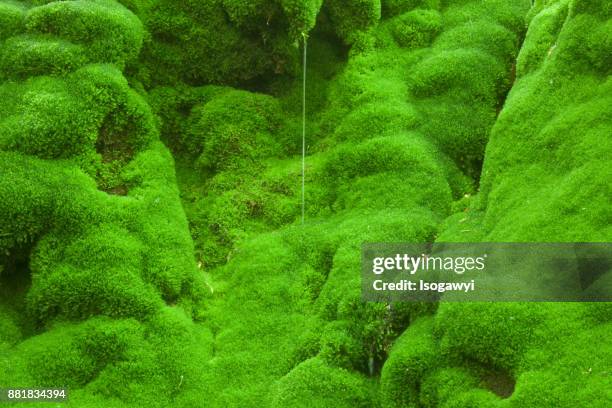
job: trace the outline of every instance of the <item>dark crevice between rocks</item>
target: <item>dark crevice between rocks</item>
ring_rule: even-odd
[[[467,357],[454,361],[454,366],[467,368],[472,375],[478,380],[478,388],[490,391],[497,396],[503,399],[509,398],[513,395],[516,385],[516,381],[513,375],[508,369],[497,366],[491,363],[486,363],[475,359],[471,357]]]
[[[518,39],[517,54],[512,62],[510,66],[510,71],[508,76],[507,87],[500,93],[496,109],[496,120],[489,132],[489,136],[487,139],[487,144],[490,141],[491,131],[505,106],[505,104],[510,93],[513,88],[516,81],[516,71],[518,54],[523,47],[526,37],[527,31],[527,27],[518,34]],[[475,171],[473,176],[471,176],[475,181],[477,187],[479,190],[482,174],[482,170],[485,158],[484,155],[487,146],[486,145],[483,151],[483,156],[478,159],[479,163],[477,167],[474,167]]]
[[[510,74],[508,78],[508,85],[502,94],[498,102],[496,110],[496,117],[499,117],[499,115],[503,109],[508,96],[516,80],[516,61],[514,61],[511,66],[510,70]]]
[[[334,31],[323,12],[318,15],[316,26],[308,33],[307,78],[309,83],[307,93],[307,105],[311,108],[309,114],[313,115],[312,108],[317,105],[316,101],[321,95],[315,95],[328,85],[347,63],[351,46],[346,45]],[[297,43],[298,46],[293,60],[280,61],[275,63],[277,67],[274,71],[259,75],[237,84],[237,88],[251,92],[268,94],[277,97],[282,97],[287,88],[291,88],[291,82],[301,86],[303,49],[303,42],[300,38]],[[319,81],[316,92],[312,87],[317,80]],[[279,64],[287,66],[283,69],[278,69]],[[297,109],[295,113],[300,113],[302,109]],[[320,83],[325,81],[325,85]]]
[[[482,149],[482,153],[471,155],[467,158],[465,160],[461,165],[465,175],[471,180],[473,180],[473,184],[477,190],[478,189],[480,182],[481,175],[484,162],[484,155],[486,150],[486,146]],[[464,196],[462,191],[460,196],[454,196],[460,199]]]
[[[489,390],[501,398],[505,399],[510,397],[514,392],[516,381],[507,371],[499,369],[490,369],[483,373],[481,377],[482,385],[485,388]]]
[[[21,332],[22,339],[35,335],[36,329],[33,319],[29,318],[26,305],[26,297],[32,282],[30,266],[30,258],[34,243],[25,243],[8,250],[0,255],[0,304],[3,308],[7,308],[13,314],[15,318],[14,322]]]
[[[507,83],[507,87],[501,93],[499,97],[498,104],[496,111],[496,116],[498,118],[505,105],[506,100],[514,85],[516,80],[516,76],[517,62],[518,55],[523,48],[527,33],[527,25],[523,30],[518,33],[518,38],[517,53],[515,57],[510,66],[510,70]]]
[[[177,306],[182,298],[189,298],[193,297],[194,293],[193,282],[188,280],[182,282],[179,293],[173,289],[167,286],[163,287],[161,295],[163,300],[167,306],[173,307]]]
[[[333,261],[335,254],[335,249],[329,249],[321,251],[321,252],[316,260],[311,266],[315,272],[311,274],[306,275],[304,284],[309,291],[309,296],[312,303],[316,302],[323,288],[327,282],[328,278],[333,266]]]
[[[375,338],[369,340],[369,357],[367,370],[362,370],[363,374],[372,377],[380,377],[383,368],[388,358],[394,344],[401,334],[405,332],[410,325],[413,312],[413,305],[402,303],[388,303],[386,306],[386,312],[382,327],[383,331]],[[436,307],[434,303],[431,303],[432,308]]]
[[[129,136],[131,132],[136,131],[129,124],[120,126],[115,125],[112,121],[113,115],[109,115],[100,129],[98,139],[95,145],[96,151],[101,157],[101,163],[97,173],[96,181],[100,190],[112,195],[124,196],[128,194],[129,188],[121,178],[121,173],[126,164],[132,159],[135,153],[133,147],[129,142]]]

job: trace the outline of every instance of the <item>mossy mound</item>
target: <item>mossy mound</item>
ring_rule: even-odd
[[[360,35],[363,35],[370,28],[375,26],[381,18],[381,4],[380,0],[355,0],[347,1],[329,0],[325,2],[325,10],[336,33],[345,43],[351,44],[358,40]]]
[[[567,241],[609,241],[611,235],[605,203],[610,175],[607,159],[610,100],[608,69],[601,66],[603,54],[593,63],[593,57],[609,47],[605,41],[589,46],[609,20],[609,11],[603,6],[593,6],[588,2],[557,2],[537,3],[530,13],[530,22],[525,41],[517,60],[517,79],[492,130],[485,155],[480,194],[463,203],[464,213],[448,220],[446,229],[440,240],[525,241],[560,242]],[[603,333],[610,332],[609,320],[592,317],[600,315],[594,310],[607,309],[605,305],[584,304],[443,305],[436,317],[442,347],[453,358],[505,372],[516,384],[508,401],[513,406],[568,407],[583,404],[598,407],[608,405],[606,369],[599,364],[611,351],[608,343],[597,340]],[[466,394],[456,404],[466,404],[473,397]],[[584,21],[590,21],[592,28],[585,30]],[[580,52],[573,48],[582,43]]]
[[[252,171],[262,159],[282,156],[283,149],[288,143],[281,139],[283,122],[278,102],[270,96],[253,94],[248,92],[231,90],[196,108],[192,113],[192,124],[189,141],[193,145],[187,147],[192,151],[199,153],[198,163],[202,168],[215,172],[226,170],[236,170],[247,167]]]
[[[197,389],[197,369],[211,354],[199,348],[210,341],[210,332],[192,321],[198,317],[199,303],[207,294],[193,258],[193,245],[179,198],[172,157],[160,142],[155,119],[146,101],[130,87],[121,70],[138,57],[144,33],[139,19],[121,5],[112,1],[72,2],[11,3],[2,3],[2,17],[6,10],[21,17],[0,45],[2,57],[0,95],[0,193],[3,198],[0,208],[0,285],[3,335],[1,344],[0,383],[21,386],[67,386],[74,391],[71,402],[80,406],[100,406],[105,399],[120,407],[146,400],[159,407],[167,406],[180,390]],[[198,347],[198,358],[182,355]]]
[[[295,74],[298,69],[298,41],[313,28],[316,16],[321,5],[321,0],[296,1],[292,0],[267,1],[219,0],[179,3],[165,0],[156,2],[140,14],[152,37],[145,48],[144,65],[139,75],[143,82],[153,85],[173,85],[181,81],[193,85],[203,85],[209,83],[236,85],[265,75],[276,74]]]
[[[287,376],[280,381],[276,395],[271,405],[273,407],[302,407],[305,400],[309,401],[309,405],[313,407],[371,407],[371,398],[369,394],[373,387],[363,378],[349,372],[339,370],[328,367],[318,359],[313,359],[304,362],[297,367]]]
[[[328,101],[316,114],[321,121],[313,126],[306,164],[306,225],[286,226],[299,216],[299,163],[288,150],[289,158],[279,162],[270,150],[250,163],[249,169],[263,169],[254,177],[243,172],[243,146],[249,148],[249,140],[232,149],[232,166],[204,171],[199,182],[188,167],[179,172],[188,200],[188,213],[201,246],[202,265],[210,271],[214,296],[207,314],[217,331],[217,354],[207,369],[208,386],[215,391],[210,406],[292,404],[316,391],[317,404],[377,404],[376,394],[351,391],[354,382],[366,384],[386,369],[385,361],[396,338],[418,317],[433,313],[437,306],[420,304],[392,307],[380,304],[363,304],[359,298],[359,244],[369,241],[428,241],[436,238],[439,223],[450,214],[453,200],[473,191],[477,165],[501,100],[510,83],[511,57],[517,51],[519,34],[502,18],[491,32],[496,38],[467,44],[464,37],[445,36],[447,15],[453,16],[452,31],[458,26],[455,8],[409,14],[424,35],[416,44],[398,44],[392,32],[400,23],[390,20],[367,29],[372,43],[362,42],[353,46],[348,62],[327,91]],[[225,135],[231,134],[226,127],[238,122],[255,140],[261,119],[244,108],[222,122]],[[199,106],[181,109],[202,118],[219,110],[222,91],[209,89]],[[454,111],[465,112],[455,144],[439,136],[429,123],[457,122]],[[258,197],[265,198],[260,186],[280,185],[270,179],[274,173],[278,179],[284,174],[286,196],[273,195],[256,207]],[[287,216],[279,223],[271,223],[265,211],[272,201],[287,202]],[[458,56],[446,65],[426,64],[438,55]],[[199,134],[213,137],[218,125],[208,120]],[[180,108],[173,114],[162,102],[158,109],[167,118],[182,114]],[[492,72],[484,76],[472,71],[484,61]],[[401,378],[389,373],[388,385],[403,388]],[[230,382],[221,383],[215,373],[234,373]],[[269,130],[274,140],[283,141],[284,129]],[[437,66],[440,78],[428,83],[431,66]],[[494,49],[495,40],[510,47],[515,51]],[[408,400],[418,399],[418,380]],[[461,154],[469,145],[473,156],[471,161]],[[334,390],[317,375],[339,384]],[[439,350],[428,325],[429,335],[433,350]],[[271,386],[278,390],[271,400],[267,392]],[[291,122],[293,112],[281,104]],[[213,269],[212,258],[225,265]],[[183,144],[199,143],[197,135]],[[462,88],[461,78],[474,85]],[[484,120],[472,114],[480,108]],[[208,154],[208,160],[217,160],[218,155]],[[395,58],[396,66],[389,66],[389,58]],[[232,106],[243,106],[234,97]],[[480,133],[473,135],[476,122]],[[170,134],[180,134],[173,126]],[[329,14],[327,24],[334,24]],[[481,152],[472,151],[479,144]],[[424,368],[418,375],[430,372]]]
[[[610,105],[610,81],[608,68],[593,62],[593,54],[598,61],[604,61],[610,44],[601,41],[596,48],[589,44],[607,24],[601,19],[610,18],[604,7],[593,9],[590,13],[578,12],[580,2],[555,2],[534,16],[518,61],[517,80],[495,125],[487,149],[482,178],[481,196],[475,208],[485,210],[483,222],[488,235],[482,239],[529,241],[605,241],[610,235],[610,227],[606,219],[607,181],[611,173],[606,158],[612,147],[605,136],[610,125],[607,113]],[[594,29],[585,31],[584,24],[587,20]],[[582,42],[581,53],[573,47]],[[545,51],[535,51],[544,44]]]

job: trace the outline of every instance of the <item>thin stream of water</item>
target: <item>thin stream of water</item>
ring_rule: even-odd
[[[302,112],[302,157],[301,180],[302,183],[301,188],[301,221],[304,225],[305,217],[305,173],[306,151],[306,79],[307,57],[307,35],[303,32],[303,67]]]

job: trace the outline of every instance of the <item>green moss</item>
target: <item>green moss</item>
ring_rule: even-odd
[[[0,4],[0,28],[0,42],[12,36],[22,29],[25,9],[21,4],[14,2],[2,1]]]
[[[338,148],[328,160],[325,169],[325,176],[332,186],[339,185],[335,189],[336,201],[334,205],[338,208],[389,208],[390,202],[401,208],[427,204],[433,211],[447,212],[446,204],[450,199],[450,189],[444,181],[444,173],[439,164],[432,160],[436,153],[432,146],[419,140],[417,135],[406,134],[392,137],[371,139],[361,145]],[[426,175],[434,175],[435,184],[430,180],[425,183]],[[344,187],[349,179],[354,179],[349,190]],[[384,184],[380,184],[381,178],[386,180]]]
[[[480,21],[495,21],[507,29],[513,32],[518,33],[522,32],[525,28],[524,18],[531,5],[531,1],[522,0],[510,2],[506,2],[502,0],[491,0],[484,2],[465,0],[447,0],[442,2],[445,9],[445,16],[444,18],[445,26],[452,28],[459,25],[476,23]]]
[[[427,407],[446,406],[452,406],[453,403],[460,406],[461,405],[456,403],[464,399],[463,393],[468,392],[472,389],[477,388],[479,382],[477,377],[469,369],[461,368],[440,368],[426,375],[421,384],[421,392],[419,398],[422,405]],[[447,401],[453,401],[450,405]]]
[[[401,132],[405,129],[410,128],[418,122],[418,114],[412,106],[403,106],[399,104],[384,104],[368,103],[358,107],[348,114],[335,130],[335,139],[339,142],[351,141],[357,143],[368,139],[373,135],[393,135]],[[371,118],[365,122],[364,118]]]
[[[444,304],[439,308],[437,316],[437,330],[442,336],[441,345],[442,351],[452,355],[456,359],[475,360],[483,364],[487,364],[503,369],[510,370],[517,365],[516,359],[523,354],[524,350],[530,346],[532,333],[544,318],[543,313],[539,313],[528,305],[520,304],[501,304],[497,305],[461,304]]]
[[[526,35],[526,39],[519,56],[517,60],[517,75],[522,76],[540,67],[545,60],[555,51],[557,37],[567,16],[567,2],[558,2],[552,6],[544,9],[533,17]]]
[[[317,16],[322,4],[323,0],[309,0],[305,1],[301,0],[280,0],[280,3],[287,18],[290,23],[291,27],[289,32],[290,38],[300,38],[297,36],[308,32],[315,26]]]
[[[84,52],[91,62],[104,62],[113,63],[122,68],[129,62],[138,56],[144,35],[142,24],[136,16],[114,1],[106,0],[89,1],[52,2],[48,4],[30,9],[26,14],[25,23],[26,31],[31,34],[36,34],[56,36],[65,40],[84,45]]]
[[[420,380],[427,373],[435,369],[439,362],[439,351],[432,334],[433,320],[429,318],[423,318],[412,323],[406,331],[397,339],[390,352],[381,374],[381,390],[383,406],[390,407],[417,406],[419,399]]]
[[[439,9],[440,5],[440,0],[382,0],[381,2],[383,18],[391,17],[405,13],[410,11],[414,9]]]
[[[193,259],[193,245],[178,195],[172,157],[158,139],[156,121],[144,99],[131,88],[120,70],[138,55],[143,34],[139,19],[114,2],[76,2],[49,3],[28,9],[23,29],[29,34],[17,34],[2,44],[1,77],[13,79],[0,84],[0,148],[2,157],[0,191],[2,195],[0,237],[3,289],[0,293],[3,329],[0,382],[13,384],[66,385],[76,390],[72,396],[85,405],[99,405],[99,398],[119,398],[127,403],[145,399],[166,407],[171,396],[197,388],[197,370],[209,356],[201,346],[210,340],[210,333],[195,326],[191,318],[197,318],[201,299],[207,295]],[[178,349],[191,353],[199,347],[200,360],[177,355]],[[181,376],[191,379],[189,384],[182,384]],[[90,62],[105,62],[111,65],[95,65]],[[168,315],[169,304],[175,311]]]
[[[476,99],[491,102],[490,98],[497,96],[496,88],[500,86],[497,81],[503,78],[504,67],[499,64],[489,55],[481,51],[459,49],[452,51],[444,51],[426,59],[416,67],[413,74],[413,83],[412,92],[418,97],[436,96],[449,91],[449,89],[461,87],[461,91],[470,93]]]
[[[283,119],[280,115],[280,108],[275,100],[269,96],[252,94],[247,92],[230,90],[193,111],[190,146],[190,150],[201,154],[198,160],[200,167],[214,171],[233,170],[246,166],[253,166],[263,158],[270,158],[281,155],[282,151],[283,140],[274,140],[273,134],[282,134]]]
[[[467,214],[449,220],[443,240],[470,240],[474,236],[483,241],[608,241],[611,233],[605,222],[603,193],[609,174],[602,158],[610,148],[604,135],[608,127],[609,85],[608,70],[602,66],[607,43],[596,39],[604,26],[605,11],[590,3],[556,2],[537,2],[529,17],[529,28],[517,62],[517,79],[493,128],[485,156],[480,195],[468,203]],[[473,361],[476,355],[480,364],[497,366],[509,371],[517,382],[509,402],[513,406],[571,407],[589,401],[589,405],[606,406],[606,379],[600,375],[602,368],[597,362],[606,360],[610,351],[608,345],[594,348],[592,344],[603,344],[597,338],[609,330],[607,319],[603,318],[607,305],[569,304],[499,305],[442,305],[437,317],[442,336],[441,347],[456,358]],[[461,398],[448,399],[448,406],[463,405],[472,392]],[[458,308],[470,308],[461,313]]]
[[[238,30],[230,26],[226,21],[223,9],[219,1],[207,1],[197,4],[178,4],[174,2],[160,1],[145,16],[146,25],[154,41],[147,44],[145,48],[145,61],[148,61],[147,71],[139,75],[150,77],[149,82],[173,83],[180,79],[190,83],[207,81],[242,80],[264,71],[265,67],[262,54],[255,41],[241,38]]]
[[[319,359],[312,359],[303,363],[288,375],[279,381],[278,387],[271,406],[276,407],[301,407],[306,400],[312,407],[327,407],[331,405],[338,407],[368,407],[372,405],[369,384],[362,378],[344,370],[331,368]]]
[[[69,74],[66,78],[35,77],[19,84],[5,83],[0,91],[13,99],[0,115],[0,147],[48,159],[71,159],[90,175],[95,177],[101,190],[125,195],[127,188],[121,173],[124,166],[136,153],[146,148],[157,135],[152,114],[141,98],[129,88],[121,73],[112,66],[95,66],[91,65]]]
[[[483,206],[487,206],[486,225],[492,225],[492,217],[513,207],[507,215],[506,222],[498,217],[495,222],[498,226],[490,233],[502,235],[507,239],[538,240],[569,240],[602,239],[610,233],[602,223],[602,206],[601,183],[607,174],[600,155],[610,147],[602,139],[606,123],[604,111],[609,104],[606,89],[610,86],[604,73],[593,71],[587,55],[577,54],[570,63],[563,55],[567,55],[566,43],[572,44],[571,34],[574,20],[569,20],[560,34],[558,45],[540,69],[520,78],[509,97],[493,131],[492,139],[488,146],[483,176]],[[531,53],[528,42],[525,51]],[[530,194],[529,200],[519,204]],[[539,37],[534,37],[532,41],[539,42]],[[581,20],[580,14],[573,19]],[[564,220],[562,224],[553,220]],[[537,179],[539,183],[528,182]]]
[[[359,34],[376,25],[381,17],[381,7],[380,0],[351,0],[350,2],[333,0],[329,0],[325,2],[325,6],[337,34],[345,43],[351,44],[357,40]]]
[[[0,380],[0,384],[71,387],[69,404],[81,407],[303,406],[544,407],[607,406],[610,313],[607,304],[364,303],[360,295],[360,249],[363,242],[610,240],[607,205],[609,106],[609,7],[600,2],[554,1],[525,1],[262,1],[225,0],[187,1],[56,1],[0,2]],[[307,140],[305,166],[305,222],[301,224],[301,42],[310,35],[307,80]]]
[[[392,32],[394,38],[400,46],[405,47],[414,48],[429,45],[432,40],[441,28],[441,16],[436,10],[419,10],[421,9],[405,13],[393,20],[392,27]]]
[[[579,72],[590,73],[603,76],[610,75],[612,59],[610,56],[612,49],[612,41],[609,37],[609,33],[612,28],[612,23],[609,18],[605,21],[600,16],[587,14],[580,14],[576,11],[573,11],[577,14],[571,16],[564,28],[561,32],[558,40],[559,44],[559,48],[555,56],[558,61],[556,63]]]
[[[242,152],[233,159],[231,167],[212,168],[193,177],[187,160],[180,175],[203,269],[225,263],[224,267],[213,268],[211,285],[215,294],[208,315],[220,329],[217,337],[220,343],[214,373],[232,373],[231,383],[221,384],[212,372],[207,377],[208,387],[224,389],[223,393],[215,392],[211,405],[266,404],[269,386],[282,376],[289,390],[319,389],[317,385],[299,376],[303,366],[319,360],[331,369],[376,376],[384,368],[393,343],[414,318],[433,313],[437,306],[417,304],[405,307],[361,304],[359,290],[359,243],[369,240],[429,241],[437,234],[439,221],[449,213],[453,198],[473,191],[469,179],[456,165],[478,167],[462,157],[461,149],[476,161],[481,154],[500,100],[508,86],[507,77],[518,34],[509,31],[502,25],[480,25],[494,39],[468,42],[465,34],[445,36],[438,46],[436,36],[447,32],[441,25],[428,36],[433,48],[399,50],[395,43],[383,39],[389,27],[383,24],[378,31],[371,26],[353,30],[356,36],[381,35],[365,53],[354,52],[327,92],[328,104],[322,103],[321,123],[313,125],[315,145],[307,159],[307,223],[303,228],[284,227],[299,215],[299,161],[292,157],[280,162],[273,158],[277,153],[267,150],[246,166]],[[233,124],[242,129],[261,129],[259,115],[224,115],[227,110],[259,95],[245,93],[223,106],[220,102],[234,90],[204,98],[201,106],[182,110],[192,112],[192,117],[224,118],[220,128],[212,119],[199,127],[204,135],[212,129],[224,135],[233,133],[225,124]],[[461,70],[454,61],[438,69],[451,80],[440,83],[437,96],[408,93],[417,86],[409,70],[432,55],[461,54]],[[445,137],[436,135],[436,130],[459,117],[454,111],[462,111],[463,121]],[[282,127],[267,131],[282,146],[291,146],[295,139],[284,138]],[[479,61],[491,66],[491,75],[470,77],[469,70],[480,69]],[[279,392],[273,401],[292,405],[292,391]],[[474,84],[462,92],[453,75],[463,75]],[[164,115],[179,124],[181,109],[172,108]],[[439,349],[429,325],[422,335],[428,337],[434,351]],[[470,141],[480,138],[481,153],[468,151]],[[320,389],[320,400],[332,401],[332,390]],[[254,179],[242,169],[262,168]],[[300,112],[287,102],[296,98],[283,101],[291,115]],[[434,109],[434,96],[444,103],[442,109]],[[461,132],[453,144],[449,136],[459,128]],[[279,345],[275,351],[264,348],[267,343]],[[424,379],[434,367],[417,373]],[[478,137],[468,130],[478,123]],[[180,126],[172,127],[169,133],[178,135]],[[249,371],[239,365],[238,359],[248,363]],[[497,398],[489,390],[481,398]],[[390,66],[388,58],[395,58],[398,66]],[[256,316],[255,321],[245,322],[246,316]],[[410,398],[420,399],[416,388]],[[474,109],[483,112],[474,118]],[[283,97],[293,98],[281,89]],[[240,145],[251,148],[247,140]],[[193,144],[196,154],[200,142]],[[237,383],[250,385],[238,389]]]
[[[0,336],[0,349],[4,347],[7,348],[13,345],[18,342],[22,338],[21,331],[17,324],[17,317],[14,311],[9,308],[10,307],[4,305],[0,305],[0,333],[2,333]]]
[[[39,37],[23,36],[21,37],[13,37],[6,42],[3,48],[3,53],[0,59],[0,71],[8,73],[8,78],[25,78],[44,74],[59,75],[71,72],[83,66],[87,62],[84,47],[60,40]]]
[[[524,373],[517,386],[513,399],[517,406],[532,406],[536,405],[550,407],[556,406],[567,407],[587,401],[592,407],[605,407],[610,399],[609,385],[610,379],[605,377],[608,366],[604,362],[609,359],[612,350],[604,339],[609,333],[610,327],[609,323],[577,331],[571,339],[563,339],[558,347],[557,357],[553,359],[550,367],[534,369]],[[595,352],[593,344],[602,345],[597,347]]]
[[[364,366],[367,361],[367,356],[361,346],[356,336],[351,334],[347,323],[342,321],[337,321],[331,323],[326,326],[320,340],[320,350],[319,354],[322,359],[327,362],[330,366],[348,369],[359,369],[363,370]]]
[[[519,39],[522,32],[509,30],[497,21],[484,20],[480,20],[476,23],[470,22],[452,28],[441,33],[436,39],[435,47],[440,50],[473,49],[478,49],[484,51],[495,58],[497,64],[502,63],[505,67],[505,72],[511,71],[510,67],[515,61],[517,50],[519,46]]]
[[[250,2],[241,0],[208,0],[201,2],[179,3],[161,0],[143,14],[145,24],[152,37],[145,50],[145,66],[138,75],[151,85],[160,84],[172,84],[181,81],[194,85],[209,83],[235,85],[264,75],[285,74],[294,74],[298,72],[298,41],[313,28],[316,16],[322,0],[298,1],[291,0]]]
[[[139,254],[143,249],[137,240],[118,240],[118,236],[125,236],[126,231],[99,228],[91,235],[87,235],[66,248],[59,255],[50,248],[58,247],[58,240],[52,240],[51,236],[39,244],[38,249],[44,255],[44,263],[38,263],[37,252],[34,253],[34,273],[32,287],[29,292],[29,309],[41,321],[47,320],[50,316],[59,313],[74,317],[102,314],[113,316],[137,316],[141,318],[155,310],[155,294],[140,281],[139,271],[142,267],[142,258]],[[97,265],[105,265],[105,275],[113,276],[111,280],[99,279],[101,275]],[[130,265],[123,263],[127,259],[131,260]],[[83,258],[84,253],[89,255]]]

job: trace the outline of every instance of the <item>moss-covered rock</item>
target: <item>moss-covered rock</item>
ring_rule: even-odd
[[[192,85],[202,85],[208,83],[235,85],[266,75],[293,74],[298,73],[298,44],[313,27],[322,0],[296,1],[290,0],[268,1],[221,0],[179,3],[164,0],[157,2],[141,15],[152,38],[145,48],[144,66],[138,76],[149,85],[170,84],[182,81]]]
[[[271,407],[301,407],[306,400],[312,407],[327,407],[331,405],[338,407],[369,407],[372,403],[371,386],[362,378],[347,371],[339,371],[328,367],[320,359],[313,359],[305,362],[292,371],[290,375],[282,379],[278,385],[278,390],[272,403]]]
[[[337,34],[345,43],[351,44],[357,40],[361,34],[377,24],[381,17],[381,4],[380,0],[355,0],[347,1],[329,0],[325,2],[326,9]]]
[[[234,170],[247,167],[254,168],[262,159],[282,156],[283,149],[288,143],[282,139],[283,120],[278,102],[270,96],[254,94],[242,91],[229,90],[206,104],[196,107],[192,113],[192,119],[193,124],[190,130],[191,136],[189,150],[199,153],[198,164],[202,167],[216,172],[226,170]]]
[[[192,321],[198,318],[199,303],[207,293],[193,258],[193,245],[179,198],[172,158],[160,141],[155,119],[146,101],[132,89],[121,71],[139,55],[143,32],[141,20],[118,3],[109,1],[70,1],[23,5],[23,24],[16,25],[9,38],[1,43],[0,128],[0,192],[3,198],[0,208],[0,285],[1,326],[5,329],[1,341],[0,382],[17,386],[68,386],[76,392],[70,397],[86,406],[101,398],[119,398],[121,405],[146,400],[163,407],[182,386],[187,394],[190,387],[180,378],[189,376],[197,384],[195,368],[210,357],[207,351],[194,360],[176,352],[204,344],[208,333]]]
[[[435,10],[423,10],[419,9],[402,14],[393,20],[392,32],[395,39],[400,46],[414,48],[429,45],[432,40],[441,28],[442,23],[440,13]]]
[[[419,393],[421,386],[421,379],[428,373],[432,371],[438,366],[440,352],[433,336],[433,320],[429,316],[415,322],[398,338],[390,352],[381,374],[381,393],[384,407],[393,407],[416,406],[420,401]]]

